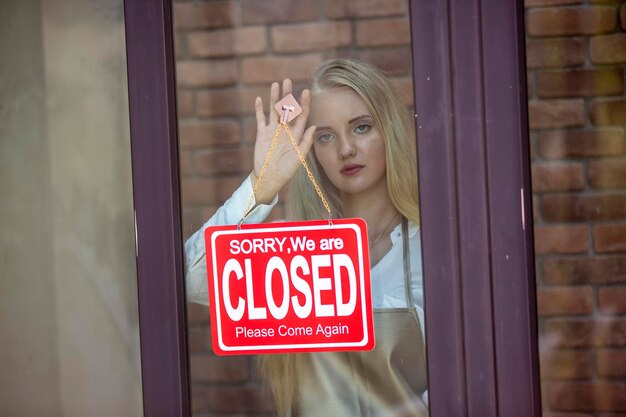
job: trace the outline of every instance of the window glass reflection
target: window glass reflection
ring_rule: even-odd
[[[276,413],[277,409],[292,409],[298,414],[358,414],[359,407],[368,407],[374,413],[397,411],[411,415],[427,415],[427,389],[423,332],[423,299],[414,134],[411,113],[412,99],[408,11],[406,1],[299,1],[298,5],[283,1],[254,2],[174,2],[176,33],[184,226],[186,239],[207,222],[234,224],[240,220],[277,124],[277,114],[268,113],[268,106],[292,91],[309,114],[291,124],[303,152],[312,149],[307,159],[332,206],[334,217],[364,217],[368,223],[374,299],[376,330],[381,336],[375,352],[262,356],[260,371],[252,357],[218,358],[211,353],[208,309],[200,304],[207,304],[204,242],[199,234],[187,241],[189,313],[189,330],[194,412],[205,412]],[[328,217],[298,160],[289,150],[291,145],[285,136],[269,175],[262,181],[249,222]],[[273,398],[262,389],[262,379],[275,388]],[[396,359],[412,364],[399,367]],[[346,59],[327,62],[337,56]]]
[[[625,411],[623,389],[626,373],[622,365],[626,354],[624,339],[626,305],[623,296],[626,290],[626,167],[624,129],[626,125],[626,101],[624,97],[624,74],[626,35],[626,7],[617,3],[585,4],[581,2],[526,1],[526,38],[530,115],[535,233],[535,251],[537,262],[537,291],[540,337],[540,358],[544,414],[583,412],[592,415]]]

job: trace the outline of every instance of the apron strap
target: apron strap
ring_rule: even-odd
[[[402,229],[403,251],[403,264],[404,268],[405,290],[405,294],[407,303],[407,307],[411,308],[415,306],[412,290],[411,281],[411,270],[410,255],[408,233],[408,221],[406,217],[402,216]]]

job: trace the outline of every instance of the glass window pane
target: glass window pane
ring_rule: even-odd
[[[142,416],[142,404],[133,217],[123,9],[122,1],[61,0],[39,1],[0,1],[0,195],[0,249],[0,330],[3,342],[0,348],[0,416]]]
[[[251,356],[219,357],[212,352],[209,310],[206,305],[206,266],[202,233],[187,241],[188,297],[189,340],[193,410],[195,415],[230,413],[241,415],[275,415],[277,399],[267,392],[268,381],[288,397],[287,387],[308,387],[316,393],[301,397],[295,412],[316,415],[359,414],[358,407],[370,407],[373,413],[403,410],[411,415],[427,415],[427,386],[425,364],[421,254],[414,131],[410,33],[407,0],[324,1],[241,1],[174,1],[182,194],[185,240],[201,229],[205,222],[234,223],[241,219],[251,188],[247,176],[262,165],[265,149],[254,157],[256,131],[255,98],[260,97],[267,115],[271,83],[290,78],[296,98],[306,89],[312,89],[311,110],[306,124],[319,126],[311,137],[312,149],[308,163],[317,169],[316,177],[331,202],[334,217],[364,217],[368,223],[376,331],[389,337],[377,339],[378,347],[373,353],[316,353],[268,359]],[[327,217],[326,213],[303,171],[291,180],[292,173],[284,174],[277,204],[265,210],[256,210],[250,221],[254,222]],[[325,62],[335,58],[349,59],[353,69],[347,76],[362,85],[361,96],[355,92],[360,87],[337,87]],[[281,380],[258,368],[259,359],[273,371],[294,364],[302,370],[298,375],[278,372]],[[274,157],[288,165],[282,157],[291,147],[285,134]],[[391,366],[382,366],[398,346],[407,347],[399,357],[391,357]],[[278,189],[265,196],[259,188],[259,201],[270,202]],[[212,218],[237,189],[237,195],[217,216]],[[270,139],[277,124],[270,124],[264,137]],[[406,255],[402,230],[402,218],[406,219]],[[302,129],[292,126],[298,140]],[[315,70],[320,77],[312,84]],[[285,90],[275,93],[281,99]]]
[[[624,397],[626,346],[626,201],[626,162],[624,130],[626,123],[626,101],[624,86],[624,70],[626,62],[626,6],[611,2],[600,4],[551,1],[526,1],[526,38],[531,138],[538,310],[540,335],[540,359],[544,414],[563,415],[573,412],[595,415],[626,412]]]

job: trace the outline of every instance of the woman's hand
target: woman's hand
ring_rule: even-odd
[[[257,204],[269,203],[280,190],[293,176],[301,163],[284,127],[280,133],[272,153],[270,161],[264,173],[255,197]],[[262,99],[257,97],[255,103],[255,110],[257,122],[257,132],[254,151],[254,168],[251,176],[253,187],[259,176],[279,124],[280,116],[275,108],[275,104],[283,97],[292,92],[292,82],[286,78],[283,83],[281,96],[279,83],[275,82],[271,86],[270,92],[269,121],[265,116]],[[311,126],[305,131],[306,123],[308,118],[310,102],[310,91],[305,89],[298,100],[302,108],[302,113],[289,125],[292,135],[299,147],[300,151],[305,158],[312,145],[315,126]]]

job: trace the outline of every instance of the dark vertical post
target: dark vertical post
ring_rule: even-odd
[[[412,47],[416,112],[415,116],[418,145],[418,152],[421,222],[426,320],[426,340],[428,348],[429,398],[431,417],[463,416],[467,407],[463,341],[462,300],[462,273],[460,260],[459,221],[457,214],[458,197],[457,193],[456,164],[454,152],[455,128],[451,115],[453,110],[452,69],[450,50],[449,6],[447,1],[415,0],[410,3]]]
[[[478,0],[411,0],[411,18],[422,226],[427,341],[428,349],[431,417],[457,416],[480,417],[529,417],[541,415],[538,369],[529,164],[526,109],[523,8],[522,1]]]
[[[172,417],[190,415],[186,339],[181,220],[179,197],[178,155],[173,40],[172,29],[172,8],[170,0],[133,0],[125,2],[125,14],[134,199],[136,216],[138,289],[144,402],[144,415]]]
[[[526,84],[524,13],[522,1],[483,1],[482,14],[482,33],[484,56],[484,80],[485,109],[491,240],[491,258],[497,377],[500,416],[541,416],[540,381],[538,371],[538,356],[535,279],[534,274],[533,224],[531,195]]]

